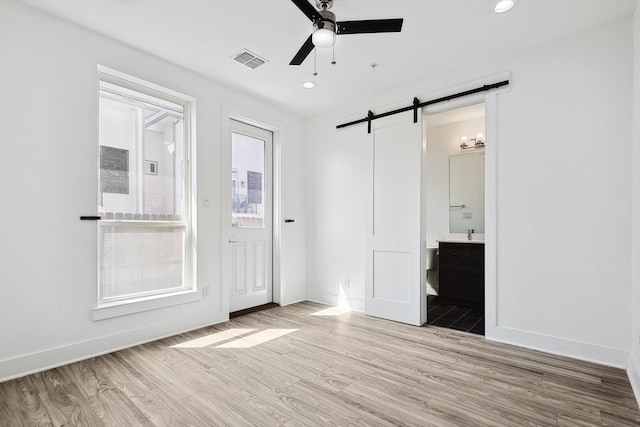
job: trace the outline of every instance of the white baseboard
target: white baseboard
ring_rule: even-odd
[[[629,351],[625,349],[607,347],[594,344],[550,336],[504,327],[489,327],[486,331],[486,339],[544,352],[622,369],[626,369],[628,365]],[[310,294],[308,300],[337,307],[339,297],[335,295],[322,294],[318,295]],[[352,310],[364,312],[364,301],[359,299],[347,299]],[[640,389],[640,379],[638,385]]]
[[[308,301],[326,305],[334,306],[338,306],[338,296],[331,295],[325,294],[321,294],[317,295],[311,292],[308,292],[306,300]]]
[[[534,333],[520,330],[503,327],[496,327],[492,328],[487,328],[485,337],[489,340],[505,343],[553,354],[613,367],[624,369],[627,367],[629,352],[626,350],[608,347],[577,341]]]
[[[306,300],[306,292],[304,291],[294,293],[290,294],[286,294],[284,300],[281,304],[283,306],[292,304],[304,301]]]
[[[364,300],[360,299],[350,298],[348,298],[348,302],[352,311],[354,311],[364,313],[365,309],[364,308]]]
[[[638,358],[640,355],[636,355],[630,351],[629,356],[627,371],[628,376],[637,401],[640,408],[640,361]]]
[[[335,295],[325,295],[327,294],[319,296],[310,296],[305,300],[312,302],[333,306],[340,306],[339,296]],[[352,311],[364,313],[364,300],[360,299],[352,298],[347,298],[347,302],[349,307]]]
[[[157,323],[144,328],[137,329],[91,340],[80,342],[0,361],[0,382],[20,377],[108,353],[153,341],[226,321],[228,320],[228,313],[214,312],[200,314],[178,320],[173,319],[170,321]]]

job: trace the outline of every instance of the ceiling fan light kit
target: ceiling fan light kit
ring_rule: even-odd
[[[322,20],[313,22],[313,27],[312,42],[315,47],[324,48],[332,47],[335,43],[336,37],[336,18],[334,13],[326,10],[322,10],[318,12],[322,16]]]
[[[315,47],[324,48],[332,47],[335,43],[335,33],[328,29],[319,29],[313,32],[312,41]]]
[[[307,39],[291,61],[289,65],[301,65],[315,47],[333,47],[336,41],[336,36],[346,34],[384,33],[385,32],[400,32],[402,27],[403,18],[393,19],[361,20],[357,21],[337,21],[335,14],[329,11],[333,4],[333,0],[315,0],[317,10],[306,0],[291,0],[312,22],[312,33]]]

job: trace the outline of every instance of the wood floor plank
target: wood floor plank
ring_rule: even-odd
[[[338,395],[346,402],[352,404],[356,402],[359,408],[393,425],[398,425],[402,424],[411,425],[423,425],[427,420],[427,415],[426,410],[429,397],[420,393],[412,393],[412,389],[406,389],[403,394],[388,393],[386,390],[370,386],[359,384],[353,384],[341,391]]]
[[[31,377],[25,377],[0,384],[0,425],[7,426],[52,426],[51,420],[44,407]]]
[[[253,387],[247,387],[251,383],[246,375],[239,377],[230,373],[222,367],[222,369],[201,370],[193,365],[185,365],[181,364],[170,367],[172,371],[177,373],[183,380],[192,385],[192,389],[197,393],[181,400],[190,402],[195,395],[199,401],[206,398],[221,405],[226,406],[234,413],[239,414],[250,422],[273,426],[279,426],[290,418],[280,407],[269,403],[265,397],[270,392],[269,388]]]
[[[435,397],[429,400],[427,409],[431,422],[437,425],[442,421],[458,426],[482,426],[501,427],[524,426],[550,426],[555,425],[555,420],[550,424],[543,424],[535,422],[518,417],[511,413],[494,406],[484,406],[472,401],[460,399],[443,399],[439,397]]]
[[[58,370],[64,374],[64,377],[68,379],[70,383],[76,384],[85,398],[92,396],[102,391],[115,389],[115,385],[104,376],[101,359],[91,359],[75,363],[58,368]]]
[[[120,390],[124,392],[129,397],[145,395],[152,387],[144,380],[143,375],[126,361],[119,352],[108,354],[97,358],[100,367],[101,375],[106,378]]]
[[[525,388],[518,388],[510,386],[504,387],[500,384],[482,380],[478,381],[458,381],[447,375],[441,375],[425,379],[415,387],[415,392],[420,392],[427,396],[433,396],[443,400],[468,402],[474,402],[485,408],[496,407],[498,411],[502,411],[506,414],[511,414],[515,418],[521,420],[528,420],[541,425],[555,425],[556,411],[535,396],[528,393]]]
[[[153,425],[160,427],[195,426],[208,425],[208,420],[206,417],[198,415],[200,411],[192,411],[184,405],[184,403],[172,397],[158,389],[149,389],[141,395],[136,395],[130,398],[131,402],[150,420]]]
[[[175,398],[179,400],[197,392],[202,388],[192,389],[193,384],[186,381],[179,377],[176,372],[171,370],[174,366],[168,367],[157,360],[148,356],[147,352],[138,350],[136,347],[119,352],[131,367],[140,373],[140,380],[150,388],[160,388],[165,390]],[[196,367],[198,363],[193,363],[192,366]],[[175,378],[180,378],[180,381],[175,381]]]
[[[227,384],[232,384],[239,380],[243,382],[248,390],[251,390],[254,395],[259,397],[265,403],[279,410],[281,414],[287,414],[286,417],[291,417],[291,409],[277,396],[294,383],[288,384],[275,384],[271,379],[269,375],[265,376],[257,374],[250,369],[248,369],[237,361],[230,361],[222,369],[216,370],[211,370],[209,374],[219,378],[222,377]]]
[[[78,387],[74,384],[68,384],[57,387],[50,391],[40,393],[40,397],[54,426],[72,426],[95,427],[101,427],[105,425],[94,412],[90,405],[83,397]]]
[[[65,385],[71,382],[70,379],[65,377],[60,368],[56,368],[33,374],[30,377],[37,392],[41,393],[54,390],[58,387]]]
[[[343,395],[337,394],[302,380],[294,385],[279,393],[279,397],[290,407],[294,410],[298,417],[304,417],[318,425],[375,425],[386,426],[393,425],[364,409],[359,405],[355,405],[345,400]]]
[[[123,392],[117,389],[107,389],[90,396],[88,401],[95,414],[101,419],[105,426],[136,427],[136,426],[145,427],[153,427],[153,423],[149,419]]]
[[[463,427],[472,426],[640,426],[640,412],[625,371],[485,340],[482,336],[435,327],[415,327],[351,312],[338,312],[318,303],[305,302],[253,313],[222,323],[0,384],[0,426],[42,425],[167,426],[380,426]]]
[[[556,425],[558,427],[594,427],[602,425],[601,421],[591,422],[583,420],[575,419],[569,416],[559,414],[557,418]]]
[[[626,411],[624,412],[618,411],[615,413],[607,411],[601,411],[602,426],[616,426],[625,427],[640,426],[640,418],[636,412],[630,411]]]
[[[211,391],[203,391],[193,395],[188,399],[179,402],[187,411],[198,414],[199,418],[204,421],[201,425],[211,426],[232,427],[236,427],[255,426],[251,422],[244,417],[244,412],[240,412],[225,401],[211,395]]]
[[[213,417],[209,419],[216,425],[220,423],[232,426],[236,425],[269,426],[280,426],[290,419],[289,415],[285,414],[281,409],[270,405],[251,391],[227,386],[201,391],[182,401],[201,414],[203,410],[212,412]]]
[[[218,367],[211,368],[212,372],[224,371],[235,372],[238,370],[247,371],[242,374],[252,377],[258,377],[263,384],[273,390],[285,388],[300,381],[300,377],[286,369],[282,369],[279,361],[276,357],[269,353],[243,352],[233,359]],[[242,379],[242,376],[237,377]]]

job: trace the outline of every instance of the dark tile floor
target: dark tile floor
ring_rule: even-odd
[[[435,326],[439,326],[477,334],[484,335],[485,331],[484,324],[484,311],[479,308],[466,307],[458,305],[453,305],[443,300],[437,296],[427,296],[427,306],[428,310],[427,317],[427,324]]]

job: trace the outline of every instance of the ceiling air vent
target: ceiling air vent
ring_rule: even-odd
[[[254,69],[264,64],[268,60],[262,58],[246,49],[244,49],[237,54],[232,58],[236,61],[247,66],[248,67]]]

